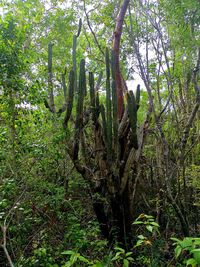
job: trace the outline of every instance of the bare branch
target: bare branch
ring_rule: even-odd
[[[88,26],[94,38],[95,42],[99,49],[102,54],[103,56],[104,54],[104,53],[101,47],[95,34],[91,26],[89,17],[88,13],[91,11],[87,12],[86,9],[85,0],[83,0],[84,8],[84,12],[86,16]]]
[[[3,236],[3,242],[0,246],[1,246],[4,252],[9,263],[10,267],[14,267],[14,265],[10,255],[9,254],[8,250],[7,249],[7,241],[6,243],[7,239],[6,241],[7,237],[7,226],[3,225],[2,227],[1,225],[1,228]]]

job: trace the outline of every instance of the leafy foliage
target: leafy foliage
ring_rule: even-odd
[[[0,199],[0,266],[9,266],[6,250],[15,266],[39,267],[82,266],[104,267],[119,266],[198,266],[200,251],[199,232],[200,183],[199,108],[199,33],[200,9],[198,0],[130,1],[130,9],[125,19],[121,44],[121,73],[125,80],[136,79],[141,85],[139,104],[137,90],[134,94],[129,91],[126,96],[129,119],[123,133],[128,133],[121,148],[122,150],[134,144],[135,149],[139,145],[141,156],[137,163],[133,162],[130,167],[124,189],[126,193],[120,198],[117,189],[112,194],[105,190],[111,180],[115,190],[118,185],[116,164],[111,164],[109,159],[117,158],[121,169],[125,161],[116,157],[118,148],[115,143],[122,137],[117,136],[118,119],[111,111],[116,108],[115,94],[111,95],[111,78],[109,73],[111,61],[108,56],[112,43],[115,20],[120,9],[121,2],[116,0],[94,1],[89,0],[81,1],[14,0],[0,2]],[[106,144],[102,158],[94,157],[96,148],[86,151],[85,158],[91,159],[94,164],[90,171],[92,179],[87,180],[78,174],[68,154],[69,144],[74,142],[74,122],[82,129],[79,124],[88,111],[89,117],[83,133],[87,138],[86,146],[94,142],[95,137],[92,133],[92,127],[98,127],[92,121],[98,114],[100,123],[104,128],[103,140]],[[112,227],[120,217],[124,229],[125,223],[129,224],[129,237],[124,230],[122,237],[123,242],[110,242],[102,236],[102,228],[94,214],[94,199],[97,206],[103,202],[109,223],[109,236],[119,232],[119,226]],[[53,71],[52,81],[56,110],[61,110],[66,101],[66,94],[74,100],[68,103],[67,127],[63,129],[65,112],[51,114],[44,104],[48,96],[48,43],[53,43],[52,65]],[[99,171],[97,167],[108,156],[112,172],[108,172],[98,180]],[[82,29],[76,41],[76,62],[74,63],[72,43],[77,33],[80,18],[82,18]],[[75,91],[72,98],[72,85],[80,74],[81,92]],[[89,167],[84,161],[84,151],[80,147],[79,154],[80,161],[88,171]],[[65,78],[75,64],[85,71],[71,72],[69,81]],[[114,212],[110,212],[115,196],[118,201]],[[93,195],[90,184],[91,180],[97,190]],[[178,236],[171,238],[175,247],[174,254],[170,239],[171,236]],[[103,75],[98,85],[98,76],[103,70]],[[83,96],[90,87],[90,96]],[[107,72],[105,76],[105,57],[106,53]],[[127,206],[128,193],[132,198]],[[188,234],[183,238],[181,232]],[[124,221],[126,215],[130,220]]]
[[[200,263],[200,238],[196,238],[188,237],[182,240],[175,238],[171,238],[171,240],[175,242],[172,244],[176,246],[175,251],[175,255],[176,259],[180,258],[182,254],[182,257],[183,263],[187,265],[185,266],[189,266],[191,265],[193,267],[198,266]],[[185,252],[185,256],[183,256],[184,254]]]

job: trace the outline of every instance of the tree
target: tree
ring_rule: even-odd
[[[107,48],[105,57],[106,65],[106,110],[103,104],[99,104],[99,93],[95,91],[93,74],[89,72],[90,102],[90,108],[83,104],[87,98],[85,63],[84,59],[80,63],[79,82],[78,97],[76,107],[76,116],[74,128],[74,134],[68,143],[68,152],[77,170],[84,178],[88,183],[90,187],[92,204],[103,234],[111,242],[115,239],[125,244],[129,241],[132,221],[135,213],[134,198],[133,193],[136,186],[138,169],[137,168],[141,153],[143,142],[144,124],[137,133],[137,111],[139,107],[140,93],[140,87],[137,88],[136,96],[131,92],[127,92],[127,103],[124,110],[124,81],[119,68],[119,59],[120,39],[122,31],[122,26],[129,1],[124,1],[117,20],[116,29],[114,33],[114,46],[111,59]],[[64,127],[67,128],[72,110],[74,83],[74,72],[71,70],[69,78],[68,105]],[[112,76],[112,90],[110,84],[110,68]]]
[[[189,236],[189,224],[187,214],[187,205],[189,193],[186,183],[185,173],[185,162],[187,157],[186,146],[189,137],[189,133],[198,110],[199,106],[199,89],[196,78],[196,71],[199,67],[199,46],[196,42],[194,24],[198,19],[194,19],[197,10],[191,4],[191,11],[186,11],[193,15],[188,17],[186,23],[185,19],[186,13],[185,7],[172,1],[169,5],[174,5],[176,12],[173,12],[173,16],[177,16],[182,29],[185,29],[184,35],[182,31],[179,37],[172,35],[171,29],[174,28],[174,22],[166,11],[166,3],[162,3],[158,6],[148,1],[138,1],[135,5],[134,13],[135,17],[133,22],[131,11],[129,11],[131,33],[133,46],[141,76],[143,80],[148,93],[150,109],[153,117],[157,133],[157,139],[160,151],[157,161],[157,168],[160,169],[157,180],[162,181],[160,185],[163,190],[167,192],[166,195],[174,209],[181,224],[183,233]],[[188,119],[180,126],[181,117],[186,115],[182,113],[183,109],[179,107],[179,103],[184,107],[184,101],[187,106]],[[184,39],[184,48],[176,43],[185,35],[191,35],[191,43],[187,43],[188,37]],[[165,124],[169,125],[170,120],[170,125],[175,127],[173,131],[165,133]],[[182,81],[184,81],[187,98],[183,97]],[[167,98],[161,93],[162,87],[164,90],[164,95],[167,91]],[[179,151],[176,150],[172,140],[174,140]],[[190,60],[184,60],[190,53]],[[155,58],[150,57],[149,50]],[[179,60],[186,63],[180,65]],[[195,104],[193,110],[191,101]],[[141,47],[144,49],[142,54]],[[180,197],[183,193],[184,198]],[[178,195],[177,199],[174,195]]]

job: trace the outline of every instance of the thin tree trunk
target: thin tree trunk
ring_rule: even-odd
[[[123,78],[120,69],[120,60],[119,56],[120,52],[120,43],[122,32],[122,27],[124,20],[125,15],[130,1],[128,0],[124,0],[122,5],[118,16],[114,33],[113,48],[115,54],[116,66],[116,84],[117,88],[118,108],[118,119],[121,119],[123,114],[124,108],[123,95],[124,87],[123,82]]]

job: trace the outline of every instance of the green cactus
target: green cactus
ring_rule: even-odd
[[[83,58],[80,63],[80,67],[79,80],[79,88],[78,92],[79,96],[78,97],[81,95],[82,98],[85,95],[86,95],[86,76],[85,65],[85,61]],[[83,92],[83,96],[82,95]]]
[[[77,42],[77,38],[79,37],[81,30],[82,25],[82,21],[80,18],[79,22],[79,26],[78,30],[77,35],[74,35],[73,38],[73,45],[72,58],[73,66],[75,80],[74,78],[74,84],[75,92],[77,92],[77,70],[76,55]]]
[[[95,103],[96,109],[95,107],[95,111],[96,115],[95,113],[96,119],[98,119],[100,112],[100,107],[99,94],[100,93],[96,92],[96,96],[95,101],[96,99]]]
[[[89,79],[90,93],[90,103],[93,108],[95,107],[95,98],[94,83],[94,76],[92,72],[89,72]]]
[[[63,125],[66,129],[69,119],[70,119],[73,106],[74,92],[74,79],[75,79],[74,75],[74,71],[72,69],[69,74],[69,87],[67,101],[67,109],[66,114],[64,119],[64,123]],[[66,85],[65,86],[66,88]]]
[[[94,76],[92,72],[90,72],[89,75],[89,79],[90,95],[90,103],[92,115],[92,117],[93,123],[96,119],[95,106],[95,96],[94,81]]]
[[[76,115],[75,128],[74,145],[73,158],[74,160],[78,159],[79,145],[79,140],[82,124],[83,126],[83,114],[84,98],[86,90],[86,82],[85,65],[85,61],[83,58],[80,63],[79,81],[78,96],[78,100],[76,108]]]
[[[100,87],[101,82],[103,75],[103,71],[101,71],[98,78],[95,88],[96,91],[98,91]]]
[[[129,118],[131,129],[132,130],[131,137],[133,145],[133,146],[136,150],[138,148],[137,133],[137,106],[135,97],[132,91],[129,91],[127,95],[127,100],[128,108]]]
[[[78,94],[78,98],[76,114],[76,123],[75,128],[80,128],[81,126],[83,115],[83,107],[84,99],[86,88],[86,82],[85,65],[85,61],[83,58],[80,63],[79,81]]]
[[[100,111],[102,119],[103,132],[104,142],[106,146],[107,150],[108,150],[108,143],[107,128],[107,124],[106,120],[105,109],[104,105],[100,105]],[[108,153],[108,151],[106,152]]]
[[[77,42],[77,38],[75,34],[73,37],[73,50],[72,54],[73,68],[75,78],[74,83],[75,92],[77,92],[77,68],[76,63],[77,65],[76,60],[76,52]]]
[[[136,101],[137,111],[139,109],[140,97],[140,85],[138,84],[136,91]]]
[[[67,102],[67,90],[65,78],[65,74],[64,72],[61,76],[62,81],[62,85],[64,94],[65,102]],[[69,78],[69,85],[70,83],[70,76]]]
[[[82,21],[80,17],[79,22],[79,26],[78,31],[76,37],[78,38],[80,34],[82,26]]]

